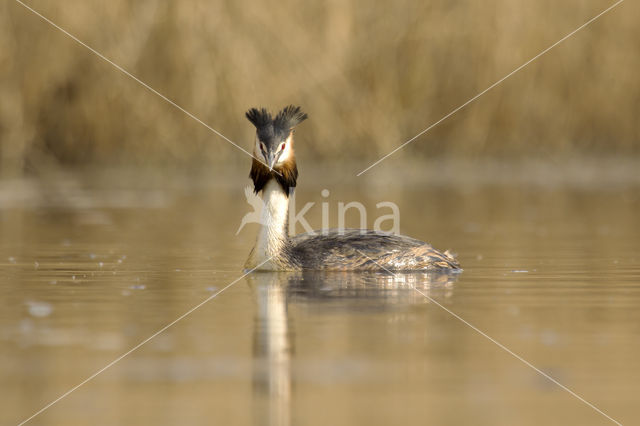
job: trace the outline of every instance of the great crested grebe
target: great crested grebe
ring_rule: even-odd
[[[315,233],[308,233],[290,236],[288,230],[289,192],[295,187],[298,174],[293,146],[293,128],[308,117],[300,108],[291,105],[286,107],[273,118],[266,109],[250,109],[246,114],[247,119],[257,128],[250,177],[253,181],[255,194],[262,192],[264,206],[262,211],[261,226],[256,244],[248,257],[245,268],[263,270],[320,270],[363,271],[369,270],[410,271],[460,271],[460,265],[449,252],[441,253],[426,243],[406,236],[361,229],[333,229]]]

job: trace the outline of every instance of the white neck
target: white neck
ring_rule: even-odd
[[[282,252],[288,242],[288,208],[289,200],[287,195],[275,179],[271,179],[267,184],[263,190],[263,201],[264,205],[261,215],[261,222],[262,226],[259,232],[256,245],[250,257],[248,266],[254,267],[270,258],[277,258]],[[273,262],[267,262],[266,267],[267,265]]]

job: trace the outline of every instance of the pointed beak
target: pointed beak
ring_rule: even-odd
[[[267,156],[267,161],[269,168],[270,171],[273,171],[273,168],[277,160],[277,156],[275,153],[271,152],[269,152]]]

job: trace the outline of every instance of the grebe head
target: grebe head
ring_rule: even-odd
[[[307,114],[303,113],[300,108],[292,105],[286,107],[273,118],[269,112],[263,108],[259,109],[255,108],[250,109],[246,114],[247,119],[256,127],[256,133],[254,149],[254,155],[268,166],[270,172],[279,166],[281,166],[292,159],[293,155],[293,130],[295,126],[303,121],[307,118]]]
[[[286,107],[273,118],[269,112],[263,108],[259,109],[253,108],[246,112],[246,117],[256,126],[256,134],[253,152],[253,160],[250,173],[250,177],[254,184],[255,193],[262,191],[272,180],[276,181],[287,197],[296,185],[298,173],[293,147],[293,128],[306,119],[307,115],[301,111],[300,107],[291,106]]]

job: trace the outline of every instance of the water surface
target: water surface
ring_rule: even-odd
[[[323,200],[334,212],[337,201],[359,201],[367,205],[369,227],[377,215],[376,202],[393,200],[401,210],[401,232],[456,251],[465,271],[461,275],[312,273],[257,273],[238,280],[257,228],[249,224],[236,235],[241,217],[250,210],[244,199],[245,170],[239,170],[222,183],[208,176],[163,176],[145,173],[81,172],[46,178],[20,179],[0,182],[0,301],[0,383],[0,424],[17,424],[206,299],[226,290],[32,420],[30,424],[155,424],[355,425],[421,424],[608,424],[608,419],[489,340],[488,335],[618,421],[631,424],[639,418],[640,370],[640,187],[634,177],[596,184],[597,180],[482,180],[376,179],[319,185],[322,170],[303,174],[297,202],[316,201],[307,218],[318,228]],[[319,196],[324,187],[331,189],[330,197]]]

